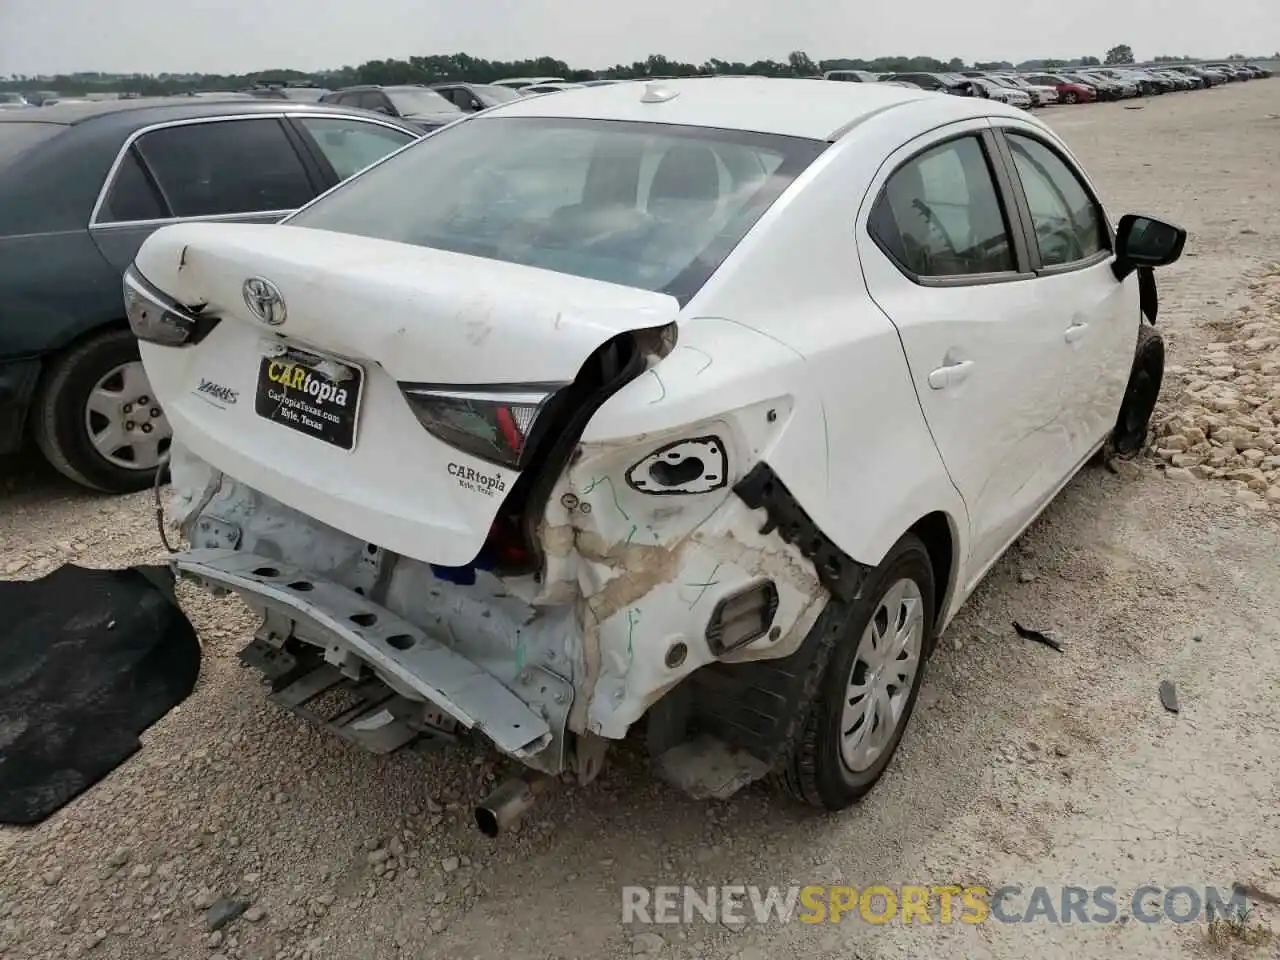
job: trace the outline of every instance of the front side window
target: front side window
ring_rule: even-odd
[[[310,134],[340,179],[345,179],[416,138],[410,133],[377,124],[346,118],[303,118],[298,121]]]
[[[988,274],[1015,271],[1016,263],[1008,226],[981,140],[975,136],[966,136],[944,142],[911,159],[891,175],[871,212],[869,231],[883,251],[908,273],[924,279]]]
[[[289,220],[294,225],[379,238],[556,271],[686,297],[699,287],[787,185],[826,147],[825,143],[805,139],[704,128],[597,120],[511,117],[485,116],[441,131],[351,181]]]
[[[1044,267],[1060,266],[1086,260],[1110,248],[1109,232],[1101,210],[1077,175],[1055,151],[1037,139],[1010,132],[1005,135],[1013,156],[1015,169],[1025,192]]]
[[[187,123],[143,134],[136,146],[154,176],[174,216],[186,217],[294,210],[315,196],[302,163],[278,119],[272,118]]]

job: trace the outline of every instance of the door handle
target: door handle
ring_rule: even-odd
[[[1081,339],[1085,334],[1088,327],[1088,323],[1073,323],[1064,331],[1064,340],[1068,343],[1073,343]]]
[[[947,364],[930,372],[927,379],[930,387],[937,390],[956,385],[964,381],[967,377],[974,362],[968,360]]]

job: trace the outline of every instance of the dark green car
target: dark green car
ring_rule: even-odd
[[[165,415],[152,396],[124,312],[121,275],[145,238],[158,227],[180,220],[274,222],[352,174],[420,136],[422,132],[400,120],[349,107],[246,98],[221,101],[186,97],[69,104],[0,112],[0,454],[14,452],[30,435],[56,470],[85,486],[109,492],[135,491],[151,484],[171,437]]]

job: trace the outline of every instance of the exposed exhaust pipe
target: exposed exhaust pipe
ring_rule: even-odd
[[[477,826],[484,835],[493,838],[516,823],[531,806],[539,795],[555,782],[555,778],[533,770],[529,770],[518,776],[508,779],[499,785],[474,811]]]

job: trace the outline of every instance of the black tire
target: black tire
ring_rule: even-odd
[[[1065,104],[1075,104],[1078,100],[1078,96],[1074,91],[1069,91],[1064,93],[1062,99]]]
[[[151,487],[155,483],[156,469],[128,469],[109,461],[94,448],[85,421],[85,409],[94,386],[115,367],[140,359],[136,337],[127,329],[113,329],[93,336],[77,344],[47,364],[36,392],[31,413],[32,433],[39,448],[50,464],[60,473],[79,484],[105,493],[127,493]]]
[[[834,628],[838,636],[805,721],[789,757],[784,760],[776,779],[784,791],[795,799],[810,806],[831,811],[842,810],[856,803],[872,789],[889,765],[912,715],[932,646],[936,604],[936,590],[929,555],[921,539],[908,533],[896,544],[866,582],[861,599],[847,607],[829,608],[814,629],[832,630],[829,614],[840,618]],[[876,762],[866,769],[857,773],[846,766],[841,754],[841,722],[849,680],[853,673],[858,647],[863,634],[889,588],[902,579],[910,579],[918,587],[922,601],[924,630],[920,658],[898,725]]]
[[[1154,326],[1142,321],[1140,326],[1131,373],[1115,426],[1108,444],[1108,452],[1113,456],[1128,459],[1140,454],[1146,442],[1150,424],[1162,383],[1165,358],[1163,338]]]

